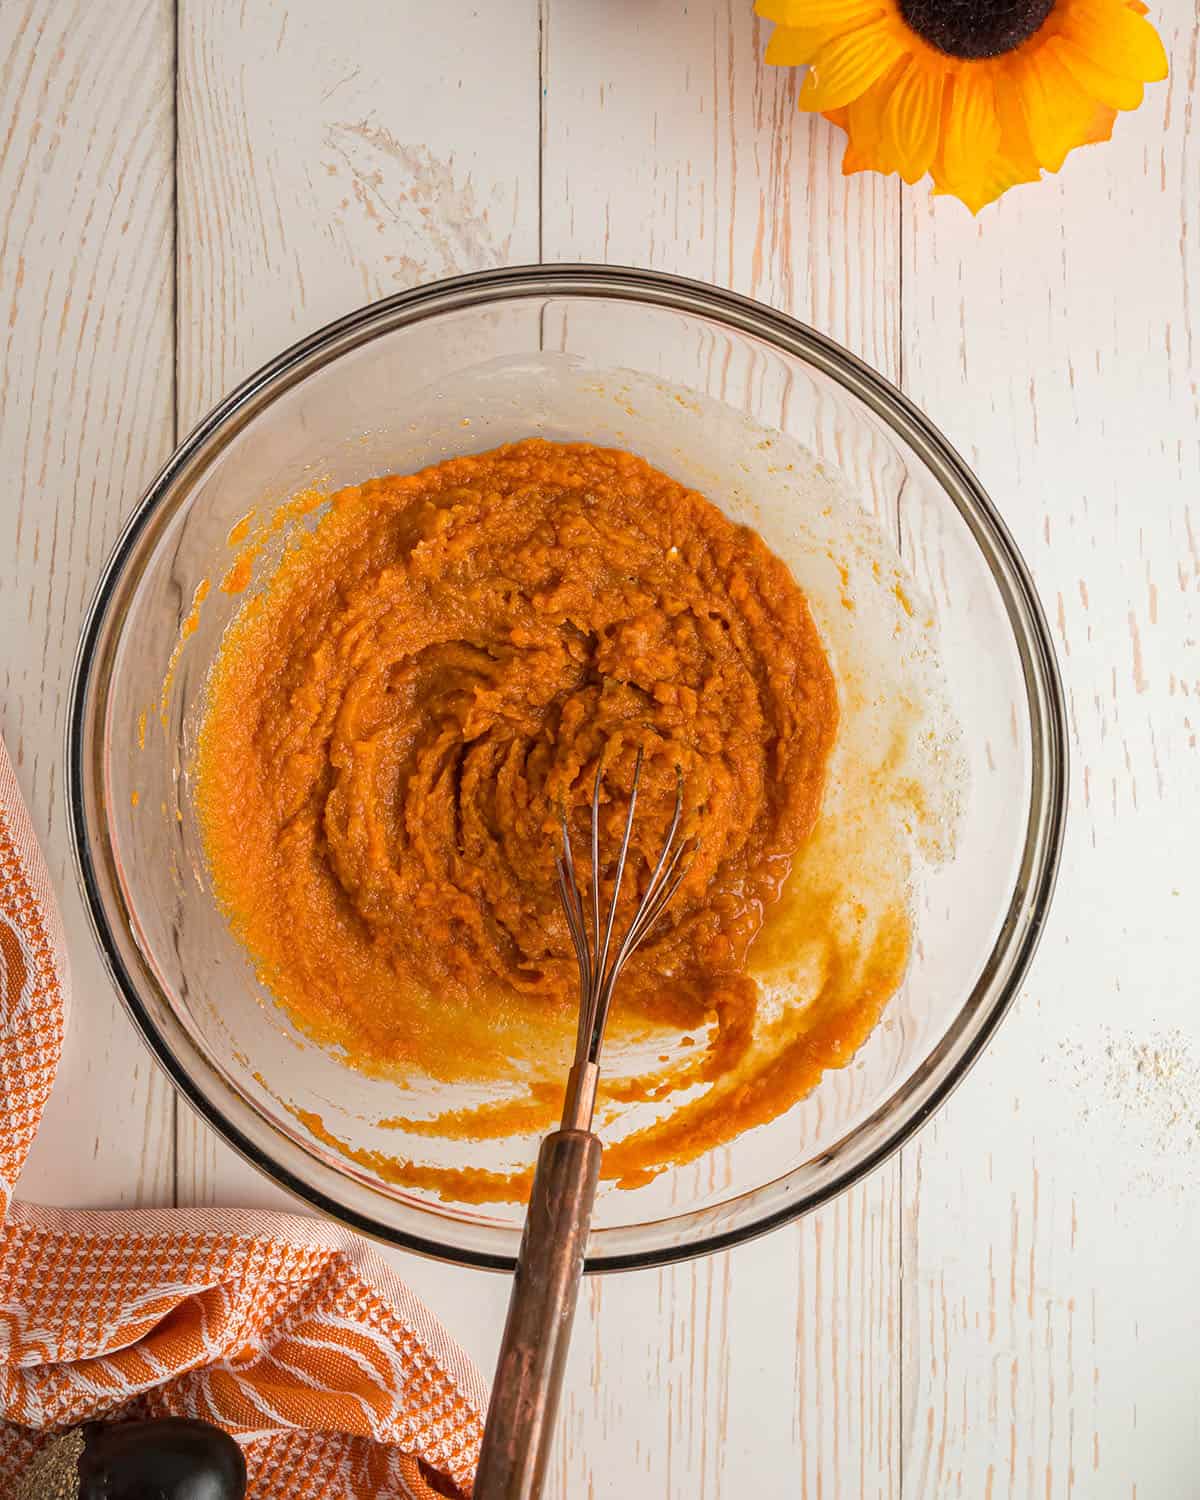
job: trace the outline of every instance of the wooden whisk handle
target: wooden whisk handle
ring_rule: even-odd
[[[600,1138],[587,1131],[567,1128],[548,1135],[541,1146],[488,1410],[473,1500],[536,1500],[541,1494],[553,1435],[602,1154]]]

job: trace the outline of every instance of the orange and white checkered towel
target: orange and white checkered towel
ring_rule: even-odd
[[[48,1435],[95,1416],[177,1415],[211,1420],[235,1435],[244,1447],[254,1500],[421,1500],[469,1494],[486,1397],[474,1368],[437,1321],[361,1238],[314,1218],[233,1210],[66,1212],[12,1203],[12,1191],[37,1129],[61,1052],[68,981],[63,937],[48,877],[4,747],[0,742],[0,1252],[0,1494]]]

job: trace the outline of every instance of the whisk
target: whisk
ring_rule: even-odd
[[[683,812],[683,779],[678,768],[674,812],[663,848],[627,930],[614,947],[616,913],[634,822],[643,760],[639,749],[607,913],[602,913],[599,819],[604,757],[597,768],[591,805],[591,900],[586,903],[578,882],[565,809],[562,818],[562,850],[555,860],[559,891],[579,967],[580,1005],[574,1060],[569,1073],[560,1128],[545,1137],[539,1153],[487,1417],[474,1492],[475,1500],[534,1500],[541,1494],[556,1416],[602,1155],[601,1139],[592,1132],[601,1046],[614,989],[622,968],[662,916],[688,870],[680,861],[690,840],[678,838]]]

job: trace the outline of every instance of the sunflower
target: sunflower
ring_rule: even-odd
[[[938,191],[958,196],[974,213],[1015,184],[1037,180],[1044,169],[1055,173],[1075,146],[1109,139],[1117,110],[1132,110],[1141,103],[1144,83],[1166,78],[1166,53],[1139,0],[757,0],[757,13],[777,23],[765,53],[768,64],[808,66],[798,99],[800,109],[822,113],[849,136],[842,171],[897,172],[910,184],[929,173]]]

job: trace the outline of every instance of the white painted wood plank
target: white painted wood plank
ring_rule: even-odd
[[[119,524],[171,447],[173,435],[173,24],[169,0],[114,0],[101,8],[84,0],[10,0],[0,8],[0,359],[0,462],[6,485],[0,505],[0,723],[63,907],[75,999],[57,1084],[19,1190],[28,1199],[86,1206],[170,1201],[173,1191],[173,1095],[123,1014],[88,932],[69,857],[62,757],[67,690],[81,617]]]
[[[1194,928],[1200,878],[1195,801],[1200,562],[1200,412],[1196,383],[1200,176],[1195,119],[1197,20],[1186,0],[1159,7],[1175,73],[1138,114],[1119,119],[1113,144],[1073,157],[1059,180],[1019,190],[974,222],[956,203],[931,203],[922,190],[905,194],[905,387],[968,455],[1014,530],[1042,590],[1068,688],[1074,765],[1068,845],[1055,911],[1026,990],[989,1054],[920,1144],[906,1151],[905,1496],[1175,1497],[1193,1493],[1200,1464],[1200,1316],[1195,1293],[1200,1224],[1200,1023],[1195,1002]]]
[[[505,262],[537,259],[538,30],[535,0],[500,7],[369,0],[293,0],[278,6],[246,6],[238,0],[181,0],[179,24],[179,375],[181,429],[189,426],[235,383],[293,341],[336,316],[406,286]],[[284,1199],[185,1111],[180,1111],[180,1198],[186,1201],[280,1202]]]
[[[766,31],[743,0],[701,5],[599,6],[588,0],[552,0],[547,8],[543,250],[546,260],[595,260],[639,264],[705,279],[763,299],[819,326],[890,375],[898,375],[898,197],[894,184],[875,178],[842,179],[837,133],[796,113],[797,76],[760,64]],[[805,1223],[735,1252],[660,1271],[593,1282],[579,1314],[552,1492],[556,1500],[588,1496],[740,1497],[887,1497],[899,1494],[899,1170],[895,1164]]]
[[[411,285],[508,261],[536,260],[537,26],[534,0],[498,8],[357,0],[335,5],[307,0],[248,7],[234,0],[179,0],[180,419],[186,429],[237,381],[295,339],[355,307]]]

